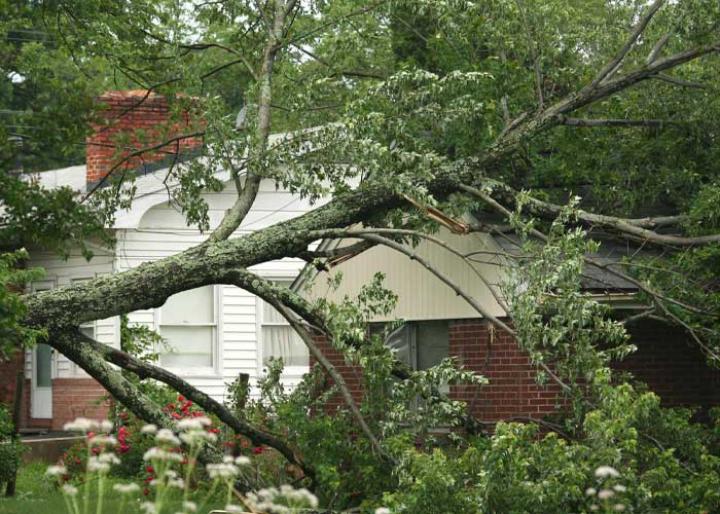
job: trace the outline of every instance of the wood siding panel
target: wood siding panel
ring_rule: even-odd
[[[331,271],[332,276],[342,271],[343,281],[336,291],[328,292],[326,272],[319,273],[315,278],[310,294],[311,298],[325,297],[331,300],[338,301],[346,295],[356,296],[362,286],[371,282],[375,273],[381,271],[385,273],[384,286],[400,296],[396,307],[389,317],[379,316],[373,321],[386,321],[390,319],[422,320],[437,319],[459,319],[476,318],[480,315],[462,298],[419,263],[396,251],[386,247],[375,247],[339,265]],[[478,275],[494,286],[495,292],[503,279],[500,270],[498,256],[491,254],[500,250],[490,237],[482,234],[456,235],[442,229],[436,236],[464,255],[473,252],[490,252],[490,254],[478,254],[479,259],[490,263],[475,263],[472,267],[464,260],[434,243],[424,240],[414,250],[459,285],[495,316],[504,316],[505,312],[494,298],[489,288]]]
[[[258,361],[257,340],[256,296],[233,286],[221,286],[220,302],[222,339],[220,361],[220,375],[215,377],[183,377],[218,400],[224,400],[226,387],[241,373],[250,374],[250,384],[255,384],[261,372]],[[121,271],[133,268],[144,262],[156,260],[178,253],[202,242],[208,236],[186,225],[184,217],[177,209],[165,202],[157,205],[146,212],[140,221],[139,228],[118,230],[116,268]],[[277,222],[292,218],[307,211],[309,204],[285,191],[276,191],[273,182],[263,181],[260,194],[251,211],[241,227],[232,237],[238,237]],[[300,259],[284,259],[253,267],[252,270],[264,277],[294,279],[305,264]],[[209,213],[212,227],[217,224],[236,197],[234,190],[226,188],[225,192],[203,195],[209,205]],[[129,320],[156,329],[153,309],[131,313]],[[294,387],[300,379],[297,375],[283,377],[287,387]],[[258,394],[255,387],[253,395]]]

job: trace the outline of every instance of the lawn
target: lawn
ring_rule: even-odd
[[[56,481],[45,476],[46,462],[34,462],[23,465],[18,476],[16,495],[13,499],[0,496],[0,514],[63,514],[67,512],[63,496],[56,486]],[[123,505],[117,493],[112,490],[113,483],[127,483],[127,481],[114,478],[110,478],[106,484],[107,493],[104,500],[104,506],[102,512],[106,514],[116,514],[122,508],[122,514],[133,514],[142,512],[139,505],[142,500],[136,499],[131,502],[127,501]],[[220,508],[223,502],[219,500],[211,502],[199,512],[208,512],[214,508]],[[177,500],[177,509],[169,508],[166,512],[174,512],[179,509],[181,501]],[[202,499],[194,501],[200,503]]]

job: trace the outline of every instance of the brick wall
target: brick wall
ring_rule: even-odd
[[[541,418],[558,410],[562,404],[559,385],[552,383],[542,386],[535,381],[536,371],[527,354],[520,349],[514,339],[503,331],[498,330],[485,320],[451,320],[449,328],[449,354],[458,357],[460,363],[466,368],[484,376],[489,379],[489,384],[482,386],[452,386],[450,396],[467,402],[471,414],[478,419],[491,422],[518,417]]]
[[[106,419],[108,414],[109,403],[105,398],[107,394],[100,384],[93,379],[53,379],[53,415],[51,427],[54,430],[61,430],[64,424],[78,417],[84,417],[94,419]]]
[[[709,406],[720,405],[720,370],[709,367],[705,358],[699,349],[681,329],[656,322],[651,321],[635,325],[630,330],[633,342],[638,346],[638,351],[631,355],[622,362],[615,364],[617,370],[630,371],[639,380],[647,384],[651,390],[659,394],[665,406],[686,406],[690,405]]]
[[[146,90],[109,91],[97,99],[105,107],[101,114],[103,122],[93,125],[93,132],[87,139],[86,163],[87,167],[87,183],[93,184],[104,178],[115,165],[135,150],[159,144],[171,138],[198,131],[191,124],[189,114],[184,114],[181,120],[169,124],[170,111],[167,99],[161,95],[155,93],[147,94]],[[160,161],[169,166],[178,154],[186,153],[201,144],[201,138],[193,137],[173,142],[154,151],[145,153],[141,156],[129,158],[119,169],[138,169]],[[117,138],[122,133],[127,134],[130,140],[121,145]],[[138,128],[145,134],[139,139]]]
[[[467,402],[473,415],[479,419],[493,421],[515,417],[533,417],[538,418],[556,411],[559,405],[559,387],[554,385],[540,386],[535,382],[535,368],[530,364],[529,357],[520,350],[512,338],[498,331],[482,320],[459,320],[449,322],[449,353],[459,358],[459,362],[467,368],[490,378],[490,384],[481,387],[471,386],[451,386],[450,396]],[[317,337],[316,341],[322,352],[343,376],[356,401],[362,401],[362,375],[359,368],[346,363],[341,353],[335,349],[322,337]],[[344,406],[344,400],[336,394],[329,403],[329,409]],[[311,358],[311,367],[316,361]]]
[[[481,319],[449,321],[449,354],[457,357],[463,366],[488,378],[490,383],[483,386],[451,386],[450,396],[467,402],[470,412],[478,419],[491,422],[516,418],[541,418],[564,408],[560,387],[551,382],[543,387],[535,382],[536,369],[530,362],[528,355],[520,349],[513,338]],[[709,367],[701,353],[682,331],[658,323],[650,322],[632,328],[631,335],[639,350],[623,362],[613,364],[618,371],[631,371],[635,377],[661,396],[664,405],[671,406],[697,405],[706,407],[720,405],[720,371]],[[357,402],[362,398],[361,372],[355,367],[347,365],[341,354],[322,338],[318,338],[317,342],[323,352],[343,375]],[[331,409],[344,405],[341,397],[337,396],[331,400]]]
[[[0,402],[9,408],[12,413],[15,392],[17,372],[24,372],[24,351],[18,350],[6,359],[0,361]],[[28,405],[26,397],[28,392],[24,389],[23,394],[21,412],[21,427],[27,416],[27,407]]]
[[[362,374],[362,370],[357,366],[346,363],[343,354],[337,350],[322,336],[315,336],[315,342],[323,354],[332,364],[345,380],[346,384],[352,395],[354,400],[359,404],[362,400],[363,395]],[[339,394],[335,394],[327,403],[328,410],[333,410],[345,405],[345,401]],[[311,356],[310,363],[311,368],[318,362]],[[327,385],[331,385],[334,383],[330,378]]]

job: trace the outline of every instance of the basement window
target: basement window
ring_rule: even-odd
[[[159,332],[167,344],[166,348],[160,348],[160,364],[164,367],[176,369],[188,370],[193,373],[215,373],[218,363],[218,308],[217,289],[213,286],[205,286],[176,294],[170,297],[157,312]]]

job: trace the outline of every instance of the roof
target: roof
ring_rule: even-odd
[[[608,271],[592,266],[585,266],[583,273],[582,285],[585,290],[592,292],[634,292],[638,289],[634,284]],[[607,238],[601,241],[600,249],[595,253],[587,254],[602,265],[620,262],[632,256],[643,255],[649,255],[648,250],[641,249],[629,243],[621,243]],[[507,253],[517,257],[522,256],[522,243],[519,235],[511,234],[494,235],[495,242]]]

